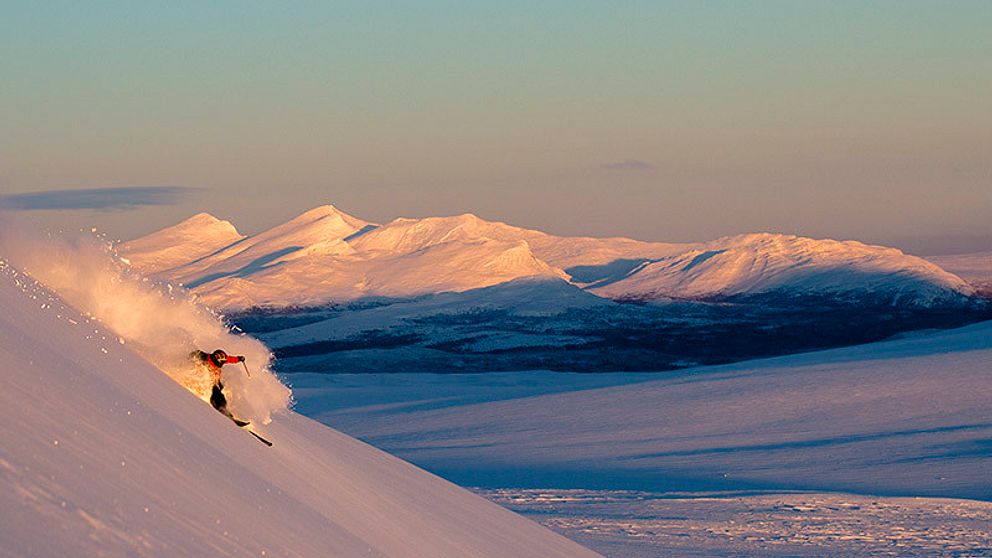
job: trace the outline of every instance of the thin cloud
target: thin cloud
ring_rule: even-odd
[[[172,186],[151,186],[149,187],[130,187],[60,190],[54,190],[4,195],[0,195],[0,208],[23,211],[40,210],[63,210],[80,209],[103,210],[131,210],[146,206],[178,205],[199,189],[195,188]]]
[[[653,165],[643,160],[629,159],[604,165],[607,170],[620,171],[637,171],[652,170],[656,168]]]

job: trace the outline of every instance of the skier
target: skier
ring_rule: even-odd
[[[227,400],[223,392],[224,385],[221,381],[221,370],[223,365],[240,363],[245,361],[245,356],[228,356],[225,351],[218,349],[212,353],[208,353],[198,350],[191,353],[190,358],[206,368],[211,375],[213,383],[210,402],[213,407],[233,421],[239,426],[245,426],[250,423],[235,418],[227,408]]]

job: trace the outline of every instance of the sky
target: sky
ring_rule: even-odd
[[[882,243],[923,255],[992,249],[992,1],[697,1],[303,2],[77,2],[0,0],[0,203],[34,219],[65,228],[96,226],[117,238],[133,238],[204,210],[234,222],[243,233],[258,232],[326,202],[369,221],[466,213],[558,234],[631,237],[663,241],[700,241],[736,233],[768,231]]]

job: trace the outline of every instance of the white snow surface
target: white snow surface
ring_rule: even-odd
[[[500,489],[482,492],[490,498],[612,558],[656,558],[660,556],[787,558],[837,556],[889,556],[931,558],[992,556],[992,502],[959,499],[883,497],[825,493],[743,494],[656,494],[639,492],[539,489]]]
[[[541,371],[474,374],[290,374],[300,411],[464,485],[484,487],[486,496],[610,557],[701,556],[987,556],[992,554],[992,494],[988,481],[992,472],[992,411],[987,401],[992,384],[992,321],[953,330],[909,333],[881,343],[734,364],[658,373],[569,374]]]
[[[152,365],[105,324],[68,306],[60,297],[4,260],[0,268],[0,425],[0,554],[12,557],[83,556],[437,556],[576,557],[595,554],[527,520],[394,457],[285,409],[258,431],[276,443],[267,448]]]
[[[893,249],[850,241],[817,240],[787,235],[763,233],[724,238],[709,243],[675,244],[616,238],[561,237],[487,220],[468,214],[453,217],[401,218],[383,225],[368,223],[328,205],[315,208],[290,221],[255,236],[239,239],[220,221],[201,214],[179,225],[121,245],[120,252],[142,273],[185,284],[211,306],[228,309],[309,305],[371,297],[413,297],[431,293],[468,291],[520,279],[566,279],[604,298],[695,298],[783,291],[796,294],[872,296],[881,294],[900,301],[924,305],[975,292],[969,284],[929,262]],[[203,239],[189,232],[203,226]]]
[[[992,473],[992,410],[987,399],[992,385],[992,322],[983,322],[955,330],[914,335],[875,344],[726,365],[652,374],[599,374],[603,382],[621,384],[597,388],[586,375],[541,372],[474,375],[385,374],[376,376],[291,375],[289,379],[301,388],[299,407],[304,413],[465,485],[496,487],[612,489],[655,491],[756,490],[836,491],[882,495],[952,497],[992,500],[989,478]]]

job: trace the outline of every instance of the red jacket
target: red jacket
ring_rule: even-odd
[[[235,364],[241,362],[244,357],[228,355],[225,361],[220,362],[216,362],[212,354],[197,350],[191,355],[194,359],[198,360],[205,364],[211,374],[214,384],[219,383],[220,379],[222,366],[226,364]]]

